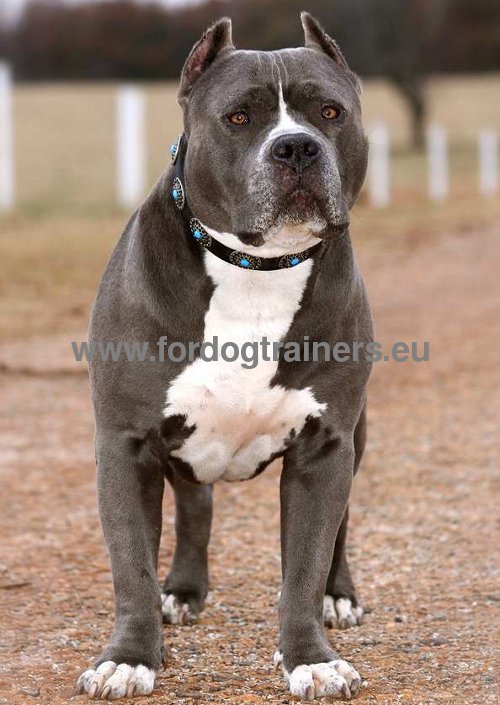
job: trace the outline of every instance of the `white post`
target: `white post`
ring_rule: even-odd
[[[146,145],[145,122],[145,105],[144,96],[141,90],[130,86],[124,86],[119,91],[117,99],[117,169],[118,203],[125,208],[129,208],[137,206],[144,194],[146,179]]]
[[[479,185],[480,193],[484,196],[493,196],[497,193],[498,187],[498,137],[495,129],[484,129],[479,132],[478,146],[479,168]]]
[[[369,196],[371,205],[377,208],[382,208],[387,206],[390,201],[390,147],[389,132],[387,126],[382,123],[375,124],[370,132],[369,144]]]
[[[12,209],[15,204],[15,191],[14,148],[13,144],[14,140],[13,112],[12,95],[12,73],[9,65],[0,61],[0,211],[6,212]]]
[[[449,193],[450,186],[449,181],[448,151],[447,136],[445,130],[441,127],[437,125],[431,125],[427,131],[428,184],[428,193],[430,198],[435,201],[442,201],[446,199]]]

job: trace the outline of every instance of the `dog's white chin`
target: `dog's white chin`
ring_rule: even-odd
[[[301,222],[290,219],[274,226],[265,233],[263,244],[258,246],[244,245],[238,237],[230,233],[218,232],[204,225],[208,233],[227,246],[239,251],[244,251],[264,257],[273,257],[299,253],[322,241],[317,235],[323,231],[327,224],[323,219],[319,218]]]
[[[319,241],[318,235],[324,231],[327,226],[326,220],[320,218],[316,218],[308,221],[290,220],[280,224],[270,229],[264,238],[265,243],[273,246],[296,249],[304,249],[313,245]]]

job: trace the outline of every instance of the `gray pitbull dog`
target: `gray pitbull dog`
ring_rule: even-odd
[[[323,626],[349,627],[360,623],[362,616],[347,562],[345,546],[350,488],[364,448],[366,391],[370,361],[311,359],[305,354],[306,341],[366,343],[372,340],[372,322],[364,286],[349,238],[349,213],[365,177],[368,145],[362,128],[359,84],[337,46],[310,15],[302,13],[306,47],[267,52],[234,50],[230,20],[224,18],[208,29],[189,55],[183,70],[178,98],[184,113],[184,135],[172,153],[176,161],[133,216],[112,255],[99,289],[90,329],[90,341],[142,341],[155,351],[162,336],[187,346],[198,343],[197,354],[188,361],[110,361],[95,357],[91,365],[92,398],[95,412],[99,510],[112,568],[117,617],[113,637],[93,666],[79,677],[78,689],[91,697],[116,698],[150,693],[164,657],[162,622],[181,624],[194,622],[202,609],[208,588],[207,549],[212,519],[212,485],[219,480],[245,480],[257,475],[276,457],[284,458],[280,489],[283,582],[279,608],[280,640],[276,656],[292,694],[308,700],[323,696],[352,697],[360,687],[359,673],[332,650]],[[305,355],[287,361],[282,346],[276,359],[266,355],[253,367],[200,354],[201,344],[215,339],[240,345],[265,339],[274,345],[297,341]],[[175,492],[177,542],[172,568],[161,589],[156,578],[165,476]]]

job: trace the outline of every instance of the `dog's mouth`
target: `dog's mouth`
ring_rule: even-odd
[[[331,240],[336,239],[345,235],[348,230],[349,226],[349,220],[331,224],[329,224],[322,233],[317,236],[325,240]]]
[[[311,233],[314,237],[326,240],[332,240],[345,234],[349,226],[349,217],[339,217],[336,212],[332,213],[332,208],[327,195],[320,194],[305,186],[299,181],[296,188],[283,197],[280,210],[286,214],[286,218],[291,224],[299,226],[302,224],[311,226]]]
[[[326,198],[320,198],[308,189],[299,186],[292,191],[282,196],[275,209],[275,213],[261,230],[238,232],[237,236],[244,245],[258,247],[275,240],[278,233],[290,233],[289,240],[296,239],[299,246],[301,241],[308,242],[315,239],[333,240],[345,234],[349,226],[348,218],[333,217]]]
[[[318,208],[318,199],[308,190],[300,186],[284,197],[284,205],[286,205],[299,213],[310,213]]]
[[[294,219],[279,227],[275,227],[271,231],[266,233],[256,232],[246,232],[236,233],[244,246],[260,247],[266,244],[273,243],[277,244],[280,240],[285,242],[289,245],[296,242],[296,249],[299,250],[303,246],[307,247],[313,244],[318,240],[333,241],[343,236],[348,230],[349,222],[329,223],[325,221],[298,221]]]

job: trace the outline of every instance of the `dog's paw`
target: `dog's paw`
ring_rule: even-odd
[[[177,596],[172,593],[167,594],[161,593],[163,621],[165,623],[182,626],[192,624],[197,621],[198,616],[192,609],[189,604],[180,600]]]
[[[133,667],[125,663],[117,664],[113,661],[107,661],[99,665],[97,669],[90,669],[81,674],[77,682],[77,694],[87,693],[89,698],[104,699],[115,699],[123,697],[131,697],[150,694],[154,688],[156,672],[143,665]]]
[[[360,605],[355,607],[350,599],[345,597],[335,599],[329,595],[325,595],[323,602],[323,619],[325,627],[336,627],[340,629],[346,629],[352,627],[361,625],[363,621],[364,613],[363,609]]]
[[[307,701],[312,701],[317,698],[326,697],[350,699],[358,693],[361,683],[361,679],[358,672],[347,662],[340,659],[329,662],[298,666],[289,674],[284,670],[285,677],[289,685],[291,694]]]

